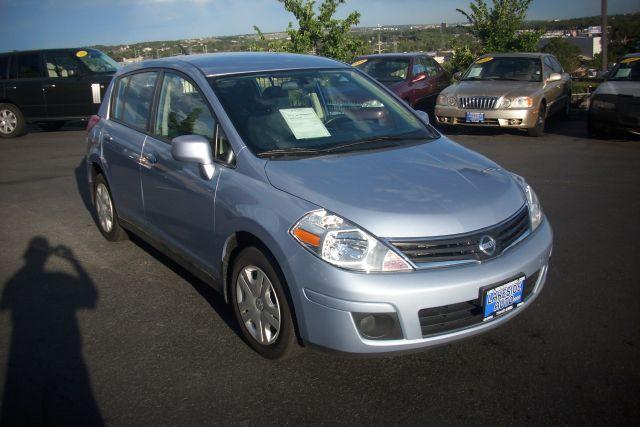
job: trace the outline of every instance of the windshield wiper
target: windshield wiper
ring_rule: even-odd
[[[370,138],[344,144],[339,145],[329,148],[324,151],[328,152],[332,152],[356,146],[378,142],[395,142],[411,140],[423,140],[428,138],[426,137],[413,137],[391,136],[380,136],[378,137]],[[388,144],[375,148],[385,148],[393,146],[397,146],[399,144]]]
[[[315,155],[320,154],[325,152],[326,150],[313,149],[309,148],[295,147],[283,149],[273,149],[262,152],[256,155],[261,158],[272,157],[287,156],[294,155]]]

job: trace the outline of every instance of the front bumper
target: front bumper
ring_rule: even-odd
[[[601,129],[606,129],[625,130],[636,134],[640,134],[640,112],[637,108],[628,109],[618,108],[615,110],[607,110],[590,107],[588,114],[588,121],[595,127]]]
[[[460,109],[457,107],[437,105],[435,109],[436,122],[440,124],[447,125],[481,126],[490,127],[527,128],[533,128],[536,124],[539,109],[534,107],[526,109],[504,109],[470,110]],[[484,113],[484,123],[466,123],[466,116],[467,111]]]
[[[307,252],[289,260],[294,281],[301,291],[296,309],[302,337],[309,344],[348,353],[382,353],[412,350],[446,343],[485,332],[509,320],[521,312],[536,299],[545,283],[548,262],[552,249],[552,230],[546,218],[536,231],[495,259],[478,264],[400,273],[367,274],[341,270],[324,262]],[[467,327],[439,334],[423,336],[418,314],[419,310],[465,302],[479,298],[480,289],[488,285],[498,284],[517,276],[532,276],[539,273],[533,290],[523,304],[494,319]],[[395,313],[402,330],[403,339],[383,340],[364,339],[358,330],[353,319],[352,313]]]

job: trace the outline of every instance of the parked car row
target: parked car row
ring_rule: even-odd
[[[107,55],[95,49],[82,48],[80,49],[62,49],[4,53],[0,54],[0,137],[6,138],[19,136],[25,132],[27,122],[34,122],[46,130],[54,130],[60,128],[67,120],[85,120],[97,112],[105,90],[119,65]]]

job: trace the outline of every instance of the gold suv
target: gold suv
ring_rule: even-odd
[[[487,126],[525,129],[530,136],[541,136],[544,132],[545,122],[548,117],[559,112],[568,115],[571,101],[571,79],[553,55],[540,53],[510,53],[508,54],[489,54],[481,56],[463,73],[456,73],[454,77],[457,81],[442,91],[438,97],[435,112],[437,123],[448,126]]]

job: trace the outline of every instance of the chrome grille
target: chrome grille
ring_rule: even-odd
[[[480,109],[484,110],[489,109],[495,109],[498,99],[498,97],[474,96],[476,97],[459,97],[459,100],[458,100],[460,108],[473,109]]]
[[[528,208],[525,204],[519,211],[503,222],[487,228],[466,234],[426,239],[393,239],[389,242],[403,253],[407,258],[416,264],[420,264],[424,267],[429,267],[429,263],[436,266],[440,263],[454,263],[486,260],[499,255],[506,249],[528,233],[530,229]],[[495,240],[496,248],[494,253],[490,256],[480,251],[479,246],[481,239],[485,236],[490,236]]]

